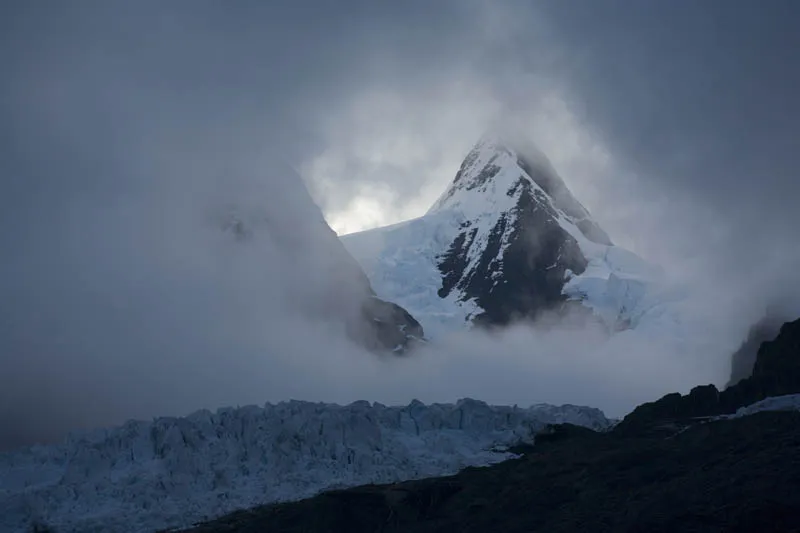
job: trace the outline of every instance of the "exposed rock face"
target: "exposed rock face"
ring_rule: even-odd
[[[798,320],[784,324],[775,340],[763,343],[758,352],[752,375],[737,386],[741,395],[747,397],[747,404],[771,396],[776,396],[800,392],[800,318]]]
[[[773,340],[777,336],[780,326],[767,321],[762,321],[751,328],[747,338],[740,348],[732,355],[731,364],[731,376],[727,386],[729,387],[738,383],[751,375],[756,361],[757,352],[762,343]]]
[[[638,407],[617,426],[616,430],[621,431],[637,430],[644,426],[675,420],[685,420],[697,417],[706,417],[733,413],[738,409],[769,397],[800,393],[800,320],[783,324],[775,340],[762,343],[757,353],[757,357],[751,376],[720,392],[714,385],[697,386],[686,396],[675,393],[669,394],[654,402],[647,403]]]
[[[731,377],[726,387],[729,387],[752,375],[759,348],[765,342],[774,340],[779,333],[782,325],[790,318],[789,314],[774,307],[768,309],[764,317],[751,328],[746,339],[738,350],[731,357]]]
[[[586,238],[607,245],[612,244],[607,236],[590,218],[587,211],[574,198],[543,156],[535,153],[526,155],[507,147],[500,138],[490,137],[480,142],[466,157],[453,183],[431,210],[435,212],[454,208],[470,211],[471,205],[486,202],[501,207],[489,217],[473,216],[462,222],[460,231],[437,263],[442,276],[442,285],[437,294],[444,299],[456,290],[460,301],[474,301],[481,310],[473,318],[478,323],[489,325],[504,325],[518,319],[533,317],[543,311],[557,309],[568,299],[562,289],[570,275],[583,273],[588,263],[576,239],[564,227],[560,219],[566,218],[582,231]]]
[[[403,353],[425,339],[422,325],[404,309],[396,304],[382,300],[376,296],[364,300],[362,307],[362,316],[363,320],[350,325],[351,336],[358,340],[369,349],[375,351],[381,351],[389,349],[396,353]],[[369,326],[364,328],[363,324]]]

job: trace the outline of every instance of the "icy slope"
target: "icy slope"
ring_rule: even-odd
[[[407,308],[422,324],[431,339],[452,330],[467,327],[477,319],[493,324],[501,324],[562,306],[565,300],[581,301],[614,330],[635,326],[642,316],[665,301],[666,295],[658,286],[664,274],[632,253],[614,245],[584,207],[572,195],[545,157],[533,147],[515,148],[496,134],[486,135],[468,154],[451,185],[424,216],[396,225],[343,236],[342,242],[364,269],[377,293]]]
[[[402,408],[359,402],[346,406],[297,402],[198,412],[185,418],[162,418],[149,422],[131,421],[122,426],[72,437],[62,445],[33,448],[0,456],[0,532],[24,532],[33,522],[49,525],[59,531],[133,532],[183,526],[237,509],[272,501],[300,499],[325,489],[451,474],[469,465],[486,465],[511,457],[502,448],[530,438],[547,423],[569,422],[597,429],[608,428],[609,422],[599,410],[573,406],[498,407],[467,399],[454,404],[425,405],[416,401]]]
[[[733,419],[751,415],[759,412],[770,411],[800,411],[800,394],[790,394],[781,396],[769,397],[757,402],[738,409],[735,414],[712,417],[716,420]]]

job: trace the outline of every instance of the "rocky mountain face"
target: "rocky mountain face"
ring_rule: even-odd
[[[543,154],[530,144],[516,143],[498,134],[490,134],[481,139],[466,156],[452,183],[423,217],[395,225],[342,237],[344,244],[364,268],[379,293],[404,306],[421,321],[430,335],[474,324],[502,326],[518,320],[532,319],[546,312],[561,312],[569,307],[593,311],[613,329],[630,327],[647,308],[649,283],[661,273],[631,253],[616,246],[569,190]]]
[[[396,354],[402,354],[424,341],[424,330],[418,321],[402,307],[394,303],[383,300],[376,296],[373,291],[371,295],[363,300],[360,308],[361,320],[349,321],[347,330],[350,337],[363,345],[368,349],[377,352],[390,350]]]
[[[775,302],[768,307],[762,318],[750,328],[748,335],[738,350],[734,352],[731,358],[731,375],[726,387],[729,387],[752,375],[759,348],[765,342],[774,340],[778,335],[783,324],[800,315],[800,311],[790,302]]]
[[[685,423],[697,418],[725,415],[734,413],[739,409],[767,398],[800,393],[800,319],[782,325],[776,339],[761,343],[750,376],[721,391],[713,385],[696,386],[687,396],[676,393],[667,395],[656,401],[639,406],[618,425],[617,431],[639,431],[642,427],[666,423]]]
[[[731,375],[727,386],[735,385],[752,374],[759,348],[765,342],[774,340],[779,333],[782,322],[771,317],[767,316],[752,327],[749,332],[747,337],[738,350],[731,356]]]
[[[341,323],[347,336],[357,343],[372,351],[389,351],[400,354],[424,339],[424,331],[419,322],[401,306],[381,298],[375,292],[360,266],[346,250],[335,233],[327,224],[320,210],[314,203],[298,176],[292,173],[290,183],[284,183],[280,189],[282,206],[273,210],[252,202],[249,207],[229,206],[215,217],[217,226],[241,246],[267,248],[280,255],[285,264],[295,265],[298,276],[309,270],[313,275],[303,275],[302,283],[295,283],[286,299],[288,305],[306,317]]]
[[[481,310],[473,317],[474,321],[490,325],[505,325],[517,319],[534,317],[540,312],[559,308],[567,299],[562,287],[569,276],[582,274],[589,264],[576,239],[560,222],[562,218],[576,226],[586,238],[604,245],[612,245],[607,236],[590,218],[588,213],[574,198],[541,155],[526,156],[493,139],[485,139],[473,149],[462,164],[453,183],[433,208],[432,212],[454,209],[470,211],[471,203],[489,200],[496,205],[503,205],[489,220],[483,220],[479,214],[462,222],[460,230],[437,264],[442,276],[442,285],[437,294],[444,299],[455,291],[460,301],[474,301]]]

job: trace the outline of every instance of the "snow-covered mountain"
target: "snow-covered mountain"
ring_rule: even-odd
[[[184,418],[161,418],[150,421],[131,421],[119,427],[75,435],[60,445],[32,448],[0,455],[0,531],[11,533],[31,531],[36,523],[59,531],[147,533],[161,528],[186,526],[239,509],[274,501],[295,500],[314,495],[322,490],[453,474],[467,466],[487,465],[512,457],[506,447],[531,440],[545,425],[566,422],[600,430],[610,427],[610,421],[597,409],[573,406],[536,405],[528,408],[490,406],[480,401],[465,399],[453,404],[424,405],[416,400],[404,407],[389,407],[364,401],[345,406],[294,401],[277,404],[198,412]]]
[[[486,134],[466,156],[452,183],[424,216],[398,224],[344,236],[340,239],[364,269],[378,294],[405,307],[422,323],[430,337],[473,324],[502,325],[549,311],[560,313],[570,309],[589,309],[612,329],[635,327],[642,316],[665,299],[659,288],[663,273],[631,252],[616,246],[564,184],[545,156],[531,145],[516,143],[497,133]]]

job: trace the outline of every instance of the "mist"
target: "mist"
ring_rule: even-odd
[[[798,302],[800,258],[796,241],[796,136],[785,122],[795,116],[796,70],[781,60],[783,51],[795,49],[780,21],[793,20],[779,10],[755,17],[741,9],[720,32],[729,48],[721,51],[697,36],[718,13],[684,4],[665,20],[675,32],[692,29],[691,50],[670,55],[663,33],[642,31],[654,23],[647,13],[579,2],[569,14],[548,1],[525,9],[514,3],[409,2],[400,7],[353,2],[355,17],[332,5],[240,3],[227,8],[215,3],[37,5],[11,2],[0,8],[0,113],[0,386],[0,449],[57,439],[71,430],[222,406],[294,399],[317,401],[451,401],[467,396],[500,404],[567,403],[595,405],[614,417],[664,393],[727,380],[731,354],[771,302]],[[320,228],[323,215],[336,232],[346,233],[422,215],[452,179],[463,156],[487,126],[510,115],[530,125],[530,134],[577,197],[617,243],[660,265],[688,295],[686,316],[704,326],[702,338],[657,339],[633,331],[611,338],[591,328],[514,328],[499,336],[475,333],[441,340],[407,358],[378,357],[350,343],[336,323],[317,311],[320,295],[350,287],[323,274],[333,268]],[[268,222],[254,227],[252,238],[242,243],[222,228],[230,213]],[[728,39],[732,34],[767,51],[775,38],[772,63],[760,62]],[[747,68],[772,84],[771,91],[736,81]],[[722,106],[705,73],[710,70],[727,89]],[[675,79],[686,89],[653,91],[653,84]],[[713,104],[683,112],[690,94]],[[670,59],[667,74],[646,58]],[[721,57],[730,56],[742,71],[735,76]],[[304,184],[323,213],[310,202]]]

